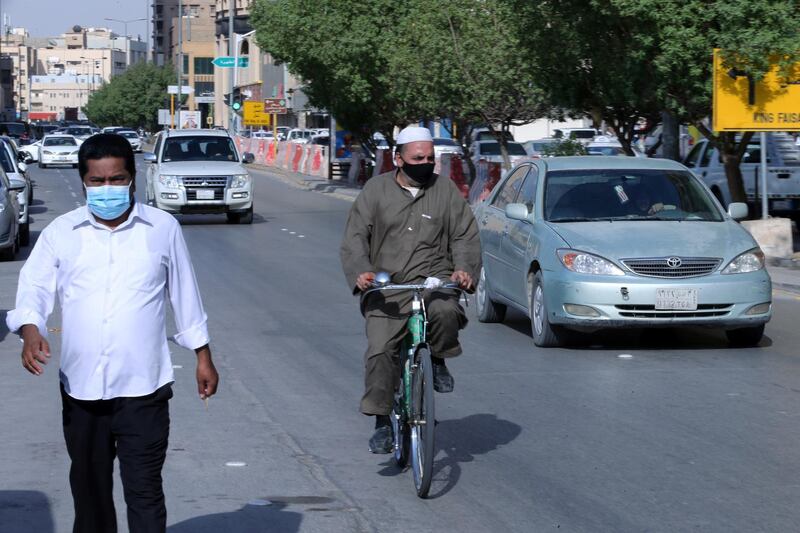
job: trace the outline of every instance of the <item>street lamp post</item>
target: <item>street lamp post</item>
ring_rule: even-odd
[[[124,25],[124,30],[126,42],[126,62],[129,66],[131,62],[130,56],[129,43],[129,38],[127,30],[127,24],[129,23],[141,21],[146,21],[147,19],[143,18],[131,19],[127,20],[123,20],[111,18],[104,18],[104,20],[109,21],[121,23]]]

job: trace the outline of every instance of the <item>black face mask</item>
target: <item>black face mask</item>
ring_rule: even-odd
[[[404,164],[402,170],[410,179],[421,187],[427,185],[433,177],[434,173],[434,163],[429,163],[411,164],[403,160]]]

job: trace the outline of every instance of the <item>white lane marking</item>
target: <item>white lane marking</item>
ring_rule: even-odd
[[[297,233],[293,231],[290,231],[289,233],[290,235],[294,235]],[[176,90],[177,92],[177,89]]]
[[[234,467],[243,467],[247,465],[245,462],[237,461],[236,461],[225,462],[225,466]]]
[[[298,238],[303,238],[306,236],[304,235],[300,234],[302,235],[298,235]]]
[[[262,499],[256,499],[249,501],[247,505],[254,506],[266,506],[273,505],[271,504],[273,503],[268,500]]]
[[[281,231],[288,231],[288,229],[286,228],[281,228]]]
[[[621,354],[617,356],[617,357],[621,359],[632,359],[633,357],[633,355],[629,354]]]
[[[71,196],[77,198],[77,194],[73,191],[70,191]],[[176,90],[177,92],[177,89]]]
[[[172,368],[175,369],[181,369],[184,367],[181,365],[173,365]]]

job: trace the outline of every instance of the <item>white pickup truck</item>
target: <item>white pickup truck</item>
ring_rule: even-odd
[[[767,133],[767,192],[770,214],[796,219],[800,219],[800,146],[796,145],[793,137],[786,133]],[[730,204],[731,199],[724,167],[718,150],[705,139],[696,143],[684,160],[684,164],[708,186],[723,206]],[[754,205],[759,205],[761,196],[760,185],[760,172],[761,148],[757,134],[748,145],[740,166],[748,202]]]

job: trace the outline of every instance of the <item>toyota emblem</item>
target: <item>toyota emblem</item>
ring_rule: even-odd
[[[682,264],[682,260],[678,257],[670,257],[666,260],[668,268],[674,269],[679,268]]]

